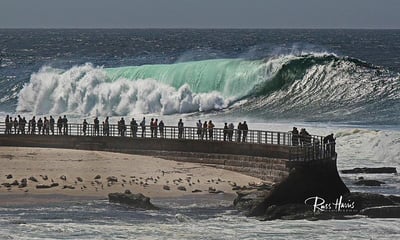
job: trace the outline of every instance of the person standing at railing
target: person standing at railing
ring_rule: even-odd
[[[121,129],[121,136],[125,136],[126,126],[126,124],[124,118],[122,117],[120,121],[119,120],[119,124]]]
[[[52,134],[53,136],[54,134],[54,129],[55,121],[53,117],[51,115],[50,118],[49,123],[50,127],[50,130]]]
[[[291,130],[292,138],[292,145],[295,146],[299,145],[299,133],[297,128],[295,127],[294,126],[292,132]]]
[[[145,137],[146,125],[145,117],[143,117],[143,119],[140,124],[141,128],[142,131],[141,136],[143,139]]]
[[[300,142],[302,146],[310,146],[311,144],[311,135],[307,132],[305,128],[302,128],[300,131],[299,135],[300,137]]]
[[[208,136],[207,138],[207,134],[208,128],[207,130],[208,126],[207,121],[204,121],[203,125],[202,138],[203,139],[207,140]]]
[[[62,120],[63,131],[64,135],[68,135],[68,120],[66,116],[65,114]]]
[[[229,129],[227,123],[224,123],[223,134],[223,141],[226,141],[227,139],[227,137],[229,133]]]
[[[5,119],[5,132],[3,133],[8,134],[9,134],[9,121],[10,123],[9,115],[7,115]]]
[[[164,124],[162,120],[161,120],[159,124],[158,125],[161,139],[162,138],[164,138]]]
[[[19,124],[19,132],[21,132],[21,134],[25,134],[25,129],[26,121],[25,117],[24,117],[20,119]]]
[[[151,134],[151,138],[155,137],[154,136],[154,118],[151,118],[150,125]]]
[[[41,118],[39,118],[38,122],[37,120],[38,133],[39,135],[43,133],[42,132],[43,122]]]
[[[229,129],[229,136],[228,134],[229,141],[232,141],[233,137],[234,128],[234,124],[232,123],[230,123],[228,127]]]
[[[138,126],[136,121],[133,117],[130,123],[131,136],[135,138],[137,137],[137,128]]]
[[[181,139],[183,135],[184,128],[184,124],[181,118],[178,123],[178,138]]]
[[[18,125],[18,121],[16,117],[15,116],[13,123],[14,130],[14,134],[17,134]]]
[[[35,116],[33,116],[33,118],[31,120],[31,134],[35,134],[36,132],[36,123]]]
[[[248,126],[245,120],[242,125],[243,136],[242,141],[242,142],[246,142],[247,135],[248,131]]]
[[[100,124],[98,118],[99,117],[95,117],[94,122],[94,135],[97,136],[99,135],[99,130]]]
[[[209,139],[212,140],[213,140],[213,131],[215,126],[210,119],[208,123],[208,127]]]
[[[197,120],[199,121],[197,123],[196,122],[197,130],[198,139],[203,139],[202,130],[202,125],[201,120]]]
[[[335,141],[336,143],[334,136],[334,135],[332,132],[331,134],[325,137],[324,138],[323,140],[327,153],[331,155],[334,154],[335,154]]]
[[[87,127],[88,123],[87,122],[85,118],[82,124],[83,125],[82,130],[85,137],[86,135]]]
[[[57,121],[58,135],[61,135],[62,133],[63,121],[61,117],[60,115]]]
[[[237,141],[240,142],[241,141],[242,129],[242,124],[243,123],[239,122],[237,128]]]
[[[106,117],[106,118],[103,125],[103,135],[105,136],[109,136],[109,131],[110,133],[109,128],[109,117]]]
[[[43,130],[43,134],[49,135],[50,126],[49,124],[49,120],[45,117],[44,116]]]
[[[158,119],[155,119],[154,124],[154,137],[157,138],[158,133],[157,129],[158,131]]]

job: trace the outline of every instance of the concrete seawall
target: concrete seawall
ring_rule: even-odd
[[[290,160],[291,146],[284,145],[244,143],[214,141],[179,139],[143,138],[88,136],[55,136],[33,135],[0,135],[0,146],[36,147],[51,148],[60,148],[116,152],[132,154],[149,155],[177,161],[206,164],[260,178],[274,185],[274,189],[268,199],[268,205],[289,201],[301,201],[311,196],[318,196],[332,199],[349,191],[338,175],[336,164],[336,159],[329,158],[310,161],[296,161]]]

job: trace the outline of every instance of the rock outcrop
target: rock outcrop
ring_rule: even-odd
[[[395,167],[388,167],[370,168],[364,167],[362,168],[355,168],[351,169],[341,170],[341,173],[346,174],[355,174],[359,173],[372,174],[386,174],[397,173],[397,171]]]
[[[108,196],[110,202],[123,204],[132,207],[140,209],[151,210],[155,210],[159,209],[159,208],[155,206],[150,202],[150,198],[147,197],[140,193],[136,194],[134,194],[129,191],[125,191],[124,193],[110,193]]]

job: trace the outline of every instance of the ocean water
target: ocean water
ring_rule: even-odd
[[[68,115],[70,122],[80,122],[84,118],[109,117],[115,122],[122,116],[140,118],[144,116],[162,118],[167,125],[176,125],[179,118],[183,118],[186,126],[195,126],[195,121],[212,119],[219,128],[225,122],[248,121],[250,129],[288,131],[294,126],[307,129],[311,134],[322,135],[334,133],[337,139],[338,170],[356,167],[395,167],[400,168],[400,30],[201,30],[197,29],[85,30],[24,30],[2,29],[0,33],[0,119],[8,114],[15,116]],[[117,238],[140,239],[342,239],[395,239],[400,236],[399,221],[392,219],[364,219],[317,221],[283,221],[263,222],[242,216],[232,208],[231,203],[221,199],[191,200],[168,200],[156,202],[163,208],[160,212],[136,211],[102,201],[73,202],[60,205],[0,208],[0,239],[102,239]],[[398,175],[353,175],[341,175],[351,190],[400,195],[400,179]],[[353,182],[361,176],[386,182],[382,187],[358,187]]]

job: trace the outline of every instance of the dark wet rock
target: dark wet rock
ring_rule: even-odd
[[[75,187],[71,185],[65,185],[64,184],[63,189],[75,189]]]
[[[235,208],[243,212],[247,216],[257,216],[264,215],[266,209],[264,203],[266,198],[270,195],[270,191],[263,190],[265,191],[260,191],[256,189],[252,189],[248,190],[242,190],[237,192],[237,196],[234,201],[234,204]]]
[[[5,176],[7,177],[5,178],[9,179],[13,178],[13,175],[11,174],[9,174]]]
[[[273,205],[268,207],[265,213],[265,217],[260,219],[265,220],[274,220],[278,219],[291,220],[296,220],[309,218],[314,217],[313,207],[303,204],[286,204],[281,206]]]
[[[385,206],[399,205],[400,203],[400,196],[396,196],[392,195],[388,196],[384,195],[371,193],[357,192],[353,192],[351,193],[343,196],[343,201],[346,202],[354,202],[355,204],[355,208],[357,211],[361,211],[363,209],[372,207]]]
[[[359,173],[372,174],[386,174],[397,173],[397,171],[395,167],[388,167],[370,168],[364,167],[362,168],[356,168],[344,170],[341,170],[341,173],[346,174],[355,174]]]
[[[167,185],[165,185],[164,184],[163,189],[169,191],[170,189],[171,188]]]
[[[386,183],[381,181],[375,180],[370,180],[362,179],[354,183],[356,185],[373,186],[382,186],[380,185],[384,184]]]
[[[25,178],[21,179],[19,186],[19,188],[22,188],[27,187],[27,180],[28,179]]]
[[[38,180],[33,176],[32,176],[28,178],[30,181],[34,182],[38,182]]]
[[[366,208],[361,210],[359,214],[367,216],[371,218],[400,218],[400,205],[394,205],[392,206],[383,206]]]
[[[158,208],[151,203],[149,198],[140,193],[136,194],[128,193],[109,193],[108,196],[110,202],[123,204],[132,207],[141,209],[152,210],[157,210]]]
[[[186,187],[182,186],[178,186],[177,189],[181,191],[187,191]]]
[[[196,189],[195,189],[191,191],[193,192],[191,193],[197,193],[202,192],[202,190]]]
[[[101,179],[101,176],[100,175],[97,175],[93,178],[96,179],[94,180]]]

